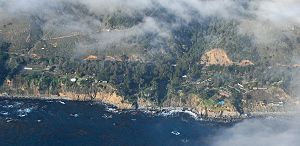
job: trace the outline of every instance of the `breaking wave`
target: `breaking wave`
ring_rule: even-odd
[[[173,110],[169,110],[163,111],[158,114],[159,116],[163,116],[167,117],[176,115],[180,113],[186,114],[195,119],[198,119],[198,115],[197,114],[193,112],[188,110],[175,109]]]
[[[25,117],[26,116],[33,111],[36,107],[28,107],[30,108],[25,108],[19,109],[17,110],[18,116],[19,117]]]

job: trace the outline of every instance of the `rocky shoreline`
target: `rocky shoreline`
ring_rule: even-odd
[[[235,116],[231,116],[215,117],[207,116],[200,114],[197,112],[193,110],[180,107],[164,107],[162,108],[144,109],[139,109],[136,111],[141,111],[143,112],[152,114],[160,116],[166,116],[166,117],[175,115],[180,113],[185,114],[187,114],[192,118],[196,120],[203,121],[210,121],[224,123],[228,123],[241,121],[248,118],[248,117],[239,116],[233,117]]]
[[[100,100],[88,100],[93,102],[102,104],[112,106],[116,112],[125,112],[129,111],[136,112],[141,112],[153,115],[160,116],[172,116],[176,114],[182,113],[190,115],[193,119],[203,121],[209,121],[225,123],[238,122],[246,119],[261,118],[270,118],[287,117],[291,117],[296,115],[300,115],[300,113],[295,111],[293,112],[252,112],[247,114],[230,116],[229,115],[217,116],[217,113],[213,116],[209,115],[205,115],[191,108],[179,107],[162,107],[140,108],[135,109],[133,105],[132,108],[123,108],[125,109],[120,108],[113,104],[104,102]],[[13,96],[0,94],[0,99],[22,99],[43,100],[53,100],[74,101],[89,101],[87,100],[76,100],[72,98],[60,96],[19,96],[15,95]]]
[[[71,98],[59,96],[49,96],[51,97],[47,96],[30,96],[16,95],[12,95],[0,94],[0,99],[26,99],[41,100],[60,100],[75,101],[71,99]]]

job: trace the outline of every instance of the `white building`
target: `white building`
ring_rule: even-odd
[[[70,81],[72,82],[76,82],[78,80],[75,78],[71,78]]]
[[[25,67],[24,66],[24,70],[33,70],[33,68]]]

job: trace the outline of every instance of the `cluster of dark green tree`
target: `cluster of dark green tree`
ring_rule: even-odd
[[[123,61],[103,61],[98,60],[90,61],[84,60],[80,57],[76,58],[70,52],[70,47],[67,49],[51,49],[46,55],[41,53],[42,58],[32,58],[25,56],[8,55],[10,43],[1,42],[0,63],[0,81],[1,85],[5,79],[24,78],[24,80],[17,80],[24,82],[32,82],[39,86],[40,90],[44,91],[50,89],[53,94],[58,93],[60,88],[60,83],[64,83],[78,91],[79,90],[89,91],[92,83],[99,81],[106,81],[115,86],[122,95],[126,96],[129,100],[133,101],[140,97],[144,97],[146,92],[150,94],[150,99],[159,102],[164,100],[168,94],[181,90],[187,93],[194,93],[199,94],[204,98],[209,98],[217,94],[214,88],[220,88],[234,85],[238,83],[255,81],[256,86],[267,86],[273,83],[283,81],[282,87],[287,89],[291,78],[291,71],[280,68],[269,68],[273,64],[265,60],[265,54],[259,54],[261,48],[253,43],[252,36],[243,35],[239,33],[237,28],[240,23],[233,20],[226,20],[214,17],[200,19],[201,21],[193,21],[187,24],[185,23],[171,31],[171,38],[165,43],[153,44],[152,40],[157,36],[154,34],[146,34],[138,39],[139,45],[146,49],[145,54],[140,54],[147,56],[151,51],[152,55],[144,62],[134,62],[123,59]],[[220,48],[224,49],[232,60],[238,61],[246,59],[255,61],[255,66],[237,66],[239,65],[223,66],[216,65],[208,67],[199,64],[201,56],[207,51],[214,48]],[[135,18],[125,16],[119,13],[117,13],[102,19],[109,28],[117,29],[127,28],[141,22],[143,17],[140,15]],[[176,20],[171,14],[163,13],[154,13],[146,12],[146,15],[150,14],[158,19],[163,19],[170,24]],[[21,71],[25,65],[34,66],[39,66],[40,69],[27,72]],[[88,78],[78,84],[70,82],[71,77],[84,78]],[[37,41],[42,46],[51,44],[41,38],[29,46],[36,46]],[[203,86],[193,86],[194,83],[206,81],[211,78],[210,84]],[[235,92],[233,101],[239,104],[241,95]],[[165,53],[154,53],[156,48],[163,48]],[[205,90],[208,86],[212,90]],[[124,59],[128,54],[124,54]]]
[[[2,85],[4,80],[5,80],[6,77],[9,72],[9,69],[7,67],[7,61],[9,58],[8,51],[8,47],[9,49],[10,44],[5,42],[0,42],[0,85]]]

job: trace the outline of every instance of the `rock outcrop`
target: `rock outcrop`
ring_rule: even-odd
[[[239,62],[238,65],[241,66],[247,66],[254,65],[254,63],[252,61],[248,60],[243,60]]]
[[[233,63],[230,59],[226,53],[223,49],[213,49],[209,51],[204,54],[201,58],[201,59],[200,63],[206,65],[206,66],[215,65],[219,65],[228,66],[233,64]]]
[[[74,100],[85,101],[90,100],[97,101],[101,101],[101,102],[113,105],[120,109],[132,109],[132,104],[128,102],[124,99],[125,98],[116,94],[118,93],[112,92],[114,93],[106,92],[99,92],[88,94],[79,94],[72,92],[62,92],[58,95],[62,97],[70,98],[70,100]]]
[[[90,55],[85,58],[83,59],[86,60],[98,60],[98,57],[93,55]]]
[[[200,64],[207,65],[205,66],[218,65],[225,66],[236,65],[244,67],[247,66],[254,65],[254,63],[252,61],[248,60],[242,60],[239,62],[235,62],[231,60],[225,51],[226,50],[220,49],[213,49],[209,51],[202,55],[200,62]]]

